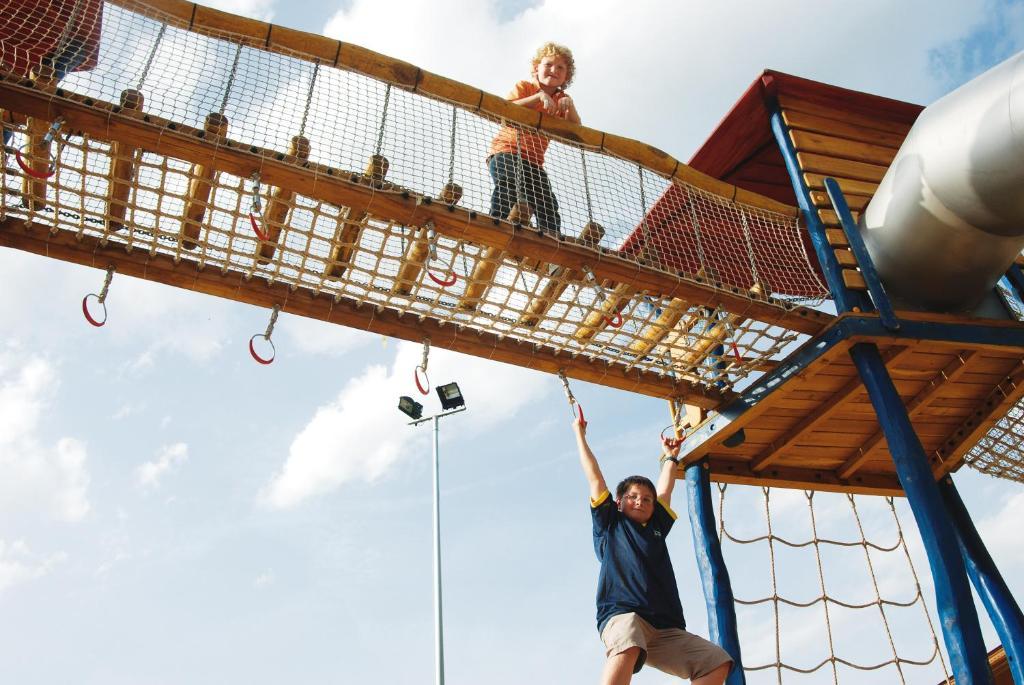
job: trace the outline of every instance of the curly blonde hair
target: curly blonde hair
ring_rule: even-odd
[[[562,57],[566,61],[567,67],[567,77],[565,82],[562,87],[566,88],[572,83],[575,73],[575,65],[573,56],[571,51],[568,47],[552,42],[546,42],[538,48],[531,61],[531,73],[535,74],[540,63],[545,57],[554,56]]]

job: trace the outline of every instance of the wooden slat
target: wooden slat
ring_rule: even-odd
[[[858,271],[853,269],[842,269],[842,278],[845,286],[850,289],[863,291],[867,291],[867,285],[862,274]]]
[[[819,209],[818,212],[819,217],[826,226],[837,227],[841,226],[837,213],[829,209]],[[859,212],[854,211],[852,213],[854,221],[858,221],[860,216]]]
[[[823,134],[830,136],[889,148],[898,149],[906,138],[905,134],[882,131],[852,124],[848,122],[806,113],[794,110],[785,110],[782,117],[790,129],[794,129]]]
[[[966,370],[969,362],[977,353],[973,351],[967,350],[957,356],[936,374],[932,378],[927,386],[918,393],[909,401],[905,403],[906,410],[911,419],[918,416],[931,400],[935,399],[941,389],[947,384],[955,382]],[[837,473],[839,477],[848,479],[869,460],[876,458],[884,445],[885,435],[879,429],[853,453],[846,460]]]
[[[836,138],[817,133],[798,131],[791,131],[790,136],[798,152],[823,154],[832,157],[869,163],[889,167],[897,151],[895,148],[884,147],[840,138]]]
[[[847,194],[844,191],[844,196],[850,209],[854,212],[858,213],[862,212],[870,201],[871,197],[863,195]],[[812,191],[810,196],[815,207],[822,208],[831,209],[832,205],[831,200],[825,192],[817,191]]]
[[[8,218],[0,222],[0,245],[100,269],[115,266],[117,273],[267,308],[280,304],[281,311],[414,342],[429,338],[434,346],[556,374],[561,369],[572,378],[664,399],[678,398],[687,403],[707,408],[718,406],[725,397],[713,388],[698,388],[688,382],[597,360],[591,360],[581,355],[570,356],[545,346],[422,317],[415,313],[403,314],[387,307],[377,308],[346,297],[336,298],[327,293],[319,294],[305,287],[293,290],[289,284],[248,277],[245,273],[202,268],[194,261],[161,254],[152,255],[142,249],[126,252],[120,243],[65,231],[51,233],[48,226],[36,222],[28,232],[23,221]]]
[[[864,392],[863,383],[859,376],[855,376],[849,380],[826,401],[820,404],[817,409],[808,415],[770,445],[769,449],[760,454],[751,461],[750,468],[754,473],[762,471],[774,462],[780,455],[821,424],[843,410],[847,402],[856,395]],[[888,363],[894,363],[911,351],[909,347],[892,347],[883,354],[883,359]]]
[[[870,116],[838,108],[833,108],[804,100],[785,94],[779,94],[778,99],[780,106],[783,111],[793,110],[831,119],[853,125],[906,136],[910,129],[910,124]]]
[[[822,174],[828,176],[848,178],[871,182],[877,184],[882,180],[888,167],[873,164],[836,158],[819,154],[797,152],[797,160],[803,172]]]
[[[864,195],[872,198],[878,188],[878,182],[859,180],[835,175],[831,175],[839,184],[845,195]],[[824,191],[824,180],[828,175],[816,173],[804,173],[803,178],[808,187],[813,190]]]
[[[114,105],[97,101],[85,105],[83,97],[65,92],[63,98],[50,97],[0,77],[0,101],[25,114],[48,117],[64,116],[70,127],[104,140],[133,142],[151,152],[196,163],[204,163],[245,179],[258,169],[264,182],[274,186],[288,188],[299,194],[362,211],[371,208],[376,215],[399,217],[408,225],[421,225],[433,220],[438,233],[485,246],[497,247],[516,255],[544,260],[577,270],[588,265],[599,280],[631,283],[640,291],[646,290],[652,297],[681,297],[696,304],[742,312],[745,317],[814,335],[835,319],[832,315],[805,307],[786,309],[685,279],[606,251],[596,261],[593,250],[534,231],[515,231],[503,224],[495,226],[491,219],[459,207],[452,209],[409,192],[381,192],[351,179],[352,174],[311,162],[300,167],[280,160],[277,152],[222,139],[214,140],[200,138],[197,129],[150,116],[148,122],[114,110]]]
[[[826,228],[826,237],[830,246],[835,247],[848,247],[849,244],[844,231],[839,228]]]

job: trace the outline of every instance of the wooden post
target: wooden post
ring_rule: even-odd
[[[135,173],[135,156],[138,150],[134,145],[114,141],[111,147],[111,174],[107,199],[107,228],[111,231],[120,231],[124,226],[124,219]],[[127,89],[121,92],[120,104],[123,109],[138,111],[142,109],[144,102],[144,95],[137,90]]]
[[[408,295],[426,263],[429,252],[428,233],[427,228],[421,228],[416,231],[414,238],[410,241],[402,260],[392,292],[396,294]],[[449,206],[457,205],[463,195],[463,189],[460,185],[450,181],[442,189],[437,198],[442,203]]]
[[[182,247],[188,250],[193,250],[199,246],[198,239],[216,174],[216,170],[212,167],[203,165],[195,165],[193,169],[193,176],[190,181],[187,200],[185,205]],[[222,137],[227,134],[228,124],[227,118],[222,114],[215,112],[207,115],[204,124],[205,133],[210,136]]]
[[[367,213],[364,212],[359,218],[353,221],[346,220],[343,224],[332,250],[324,277],[335,279],[340,279],[348,267],[359,240]],[[367,184],[374,188],[379,188],[383,187],[390,165],[388,160],[382,155],[374,154],[369,161],[363,175],[362,182]]]
[[[273,192],[264,215],[265,225],[268,240],[260,243],[258,253],[258,263],[263,264],[269,263],[274,255],[295,194],[295,192],[278,187]],[[295,160],[302,161],[308,160],[311,152],[311,143],[305,136],[293,136],[290,142],[287,155]]]
[[[583,324],[573,333],[574,337],[582,342],[588,341],[607,326],[613,317],[620,316],[621,312],[629,303],[636,291],[632,285],[620,283],[615,285],[611,292],[606,294],[598,309],[591,311],[585,319]]]
[[[428,229],[422,226],[416,232],[414,237],[410,240],[396,277],[392,292],[398,294],[406,295],[410,293],[412,288],[425,264],[429,252],[428,235]]]
[[[50,157],[52,142],[46,142],[45,137],[51,126],[51,122],[30,116],[27,121],[28,152],[26,161],[33,172],[45,176],[49,173]],[[47,179],[34,177],[26,174],[22,182],[23,205],[32,210],[40,210],[45,206],[47,185]],[[44,92],[54,92],[57,82],[52,64],[41,64],[29,75],[36,88]]]
[[[549,309],[560,297],[571,282],[582,280],[583,276],[575,271],[559,267],[553,271],[539,294],[528,303],[525,313],[520,317],[520,323],[529,326],[535,326],[546,314]],[[604,228],[595,222],[589,222],[575,241],[582,245],[596,249],[599,245],[605,234]]]
[[[491,284],[504,255],[500,249],[492,247],[485,247],[481,253],[474,267],[472,275],[468,281],[464,293],[460,299],[459,306],[464,309],[473,310],[478,307]]]

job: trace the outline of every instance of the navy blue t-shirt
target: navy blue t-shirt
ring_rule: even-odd
[[[598,632],[602,631],[606,622],[615,615],[635,612],[656,628],[686,628],[675,578],[666,543],[666,538],[675,520],[675,514],[658,500],[655,504],[653,515],[646,525],[635,523],[619,512],[611,495],[607,491],[592,508],[594,548],[601,565],[597,593],[597,618]]]

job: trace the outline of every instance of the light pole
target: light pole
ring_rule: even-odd
[[[433,471],[432,475],[433,487],[433,568],[434,590],[435,646],[435,685],[444,685],[442,589],[440,531],[439,485],[439,419],[466,410],[465,402],[456,383],[436,387],[444,411],[428,417],[421,417],[422,406],[407,397],[402,397],[399,402],[399,409],[414,419],[408,425],[417,426],[428,421],[433,421]]]

